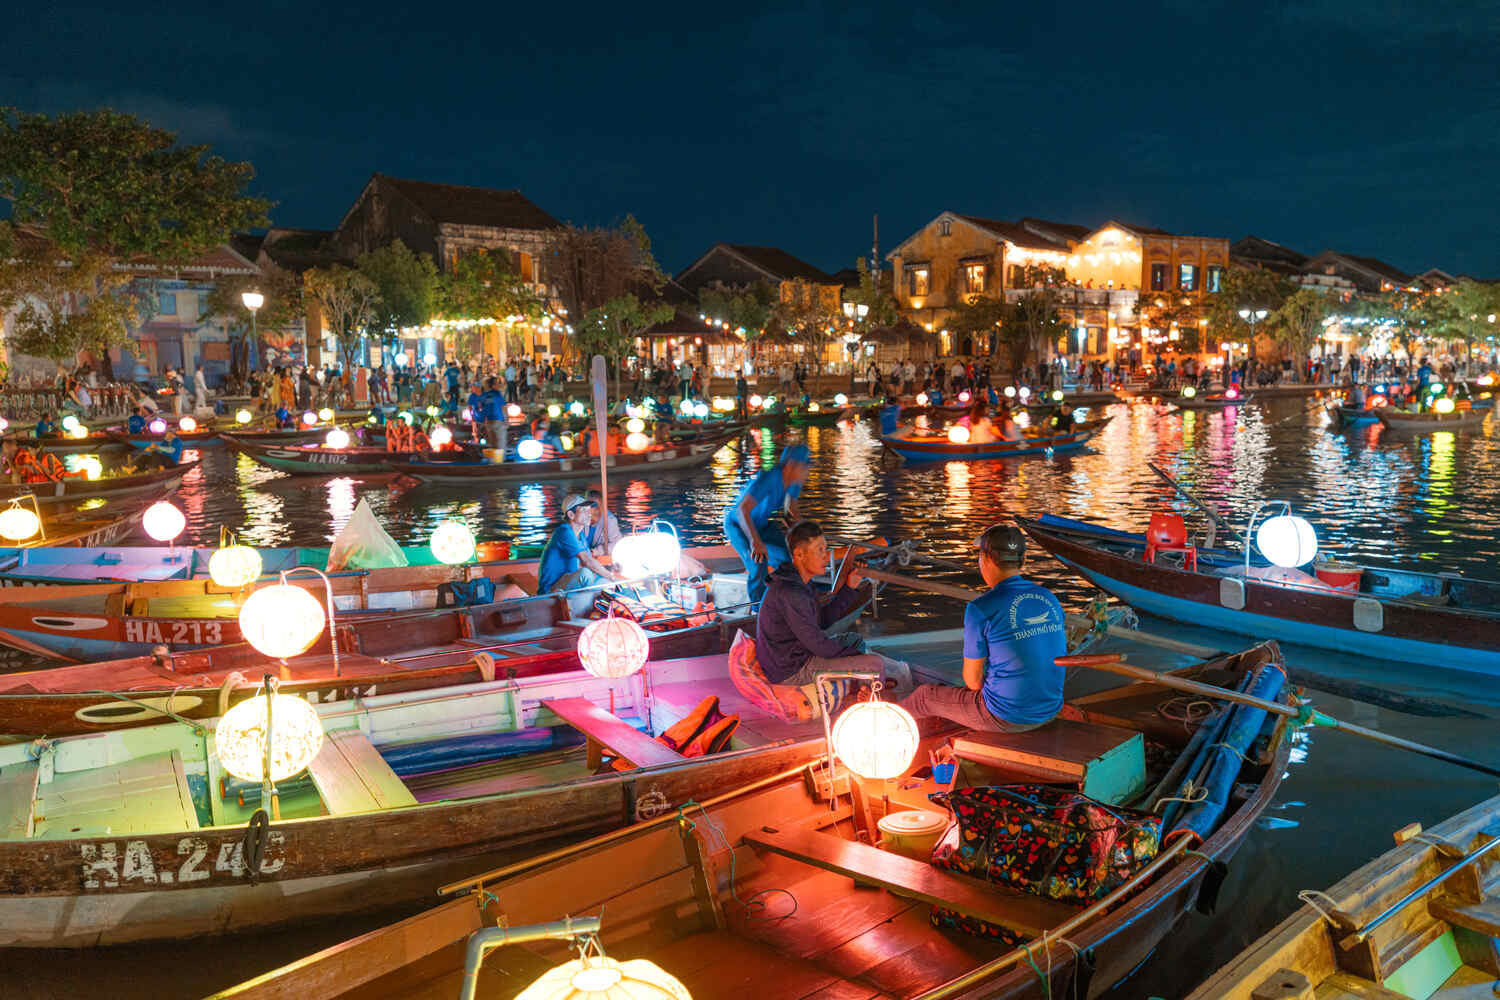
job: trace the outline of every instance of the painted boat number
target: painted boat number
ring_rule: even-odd
[[[242,842],[237,840],[218,843],[216,857],[209,861],[211,844],[202,837],[184,837],[178,843],[175,855],[183,860],[172,859],[158,866],[145,840],[126,841],[122,852],[117,842],[80,845],[81,877],[84,889],[110,889],[133,883],[144,885],[164,885],[199,882],[227,875],[232,880],[242,879],[246,872]],[[270,831],[260,867],[261,875],[278,874],[284,866],[284,834],[277,831]]]
[[[212,645],[224,642],[222,622],[198,620],[176,621],[157,619],[125,618],[124,623],[125,641],[136,643],[152,643]]]

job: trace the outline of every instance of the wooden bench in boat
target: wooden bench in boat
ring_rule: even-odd
[[[915,899],[1032,936],[1058,926],[1079,912],[1077,907],[993,885],[961,875],[942,871],[932,865],[815,830],[764,827],[745,836],[746,842],[790,858],[870,884],[877,885],[899,896]]]
[[[686,759],[679,754],[584,698],[543,699],[541,705],[550,710],[569,725],[585,735],[587,742],[587,765],[596,769],[602,762],[602,751],[606,750],[637,767],[645,767],[676,762]]]
[[[40,766],[38,761],[28,760],[0,768],[0,839],[9,840],[27,839],[31,836],[33,811]]]
[[[329,813],[335,815],[381,810],[416,804],[416,798],[380,755],[364,733],[356,728],[329,732],[321,749],[307,770]]]
[[[114,836],[172,831],[195,831],[200,825],[180,752],[172,750],[107,765],[54,774],[51,780],[38,786],[33,818],[33,839]]]

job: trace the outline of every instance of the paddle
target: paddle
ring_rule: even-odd
[[[1294,707],[1211,685],[1126,664],[1120,654],[1096,654],[1057,658],[1057,664],[1069,667],[1083,667],[1257,708],[1294,720],[1298,726],[1321,726],[1336,729],[1396,748],[1406,750],[1493,776],[1500,777],[1500,768],[1467,758],[1433,747],[1332,718],[1306,705]]]
[[[1242,547],[1246,545],[1244,537],[1227,521],[1220,515],[1181,486],[1177,480],[1153,463],[1148,461],[1147,467],[1171,486],[1183,497],[1236,539]]]

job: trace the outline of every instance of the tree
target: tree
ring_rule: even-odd
[[[672,318],[676,310],[664,303],[642,303],[634,294],[626,293],[589,312],[575,328],[572,336],[575,348],[584,359],[598,354],[614,364],[616,381],[614,394],[618,399],[624,359],[633,352],[636,339],[649,328]]]
[[[1191,298],[1173,292],[1141,293],[1134,312],[1142,328],[1143,338],[1147,329],[1156,330],[1159,338],[1154,344],[1159,349],[1163,344],[1171,343],[1171,349],[1194,354],[1201,349],[1200,324],[1201,308],[1193,303]],[[1172,332],[1175,328],[1177,340],[1172,344]]]
[[[1018,372],[1031,356],[1036,356],[1039,362],[1043,359],[1048,344],[1054,344],[1064,329],[1058,306],[1057,294],[1048,286],[1036,286],[1027,294],[1020,296],[1016,302],[1007,304],[1006,317],[1000,330],[1001,340],[1008,348],[1012,372]]]
[[[319,305],[324,320],[336,338],[346,371],[353,371],[365,329],[375,316],[375,309],[379,299],[379,291],[374,281],[356,269],[336,264],[325,268],[312,268],[304,274],[304,286],[309,294]]]
[[[772,319],[791,335],[799,337],[811,353],[815,373],[820,372],[827,345],[844,317],[832,304],[824,293],[825,287],[803,279],[794,279],[781,283],[780,299],[773,308]]]
[[[1430,301],[1441,300],[1446,307],[1442,316],[1444,332],[1449,338],[1462,338],[1466,345],[1466,353],[1472,355],[1472,344],[1481,331],[1494,329],[1490,317],[1500,313],[1500,285],[1464,278],[1442,293],[1431,296]]]
[[[1015,311],[1002,300],[976,294],[967,296],[950,314],[945,325],[955,338],[967,335],[972,337],[976,344],[985,343],[990,356],[997,354],[1003,339],[1000,335],[1000,329]]]
[[[729,286],[717,281],[700,289],[698,300],[700,313],[711,320],[727,322],[733,330],[742,331],[746,337],[752,339],[759,336],[772,321],[777,300],[777,291],[769,282],[757,282],[743,286]]]
[[[232,374],[242,380],[248,372],[249,355],[248,344],[252,328],[271,330],[281,329],[303,321],[305,310],[301,278],[293,272],[268,261],[260,268],[260,274],[219,279],[205,301],[204,319],[217,319],[223,323],[230,338]],[[263,296],[263,304],[253,321],[243,303],[242,294],[247,291],[259,291]]]
[[[1301,371],[1312,348],[1324,332],[1324,321],[1330,314],[1330,300],[1324,293],[1311,289],[1300,289],[1287,298],[1267,319],[1267,326],[1273,338],[1291,353],[1296,370]]]
[[[438,272],[430,256],[409,250],[398,238],[390,244],[361,254],[355,261],[355,269],[372,282],[376,290],[370,324],[378,333],[384,346],[399,340],[401,328],[423,326],[430,322],[435,311],[438,283]]]
[[[451,322],[471,321],[480,324],[505,324],[514,316],[531,322],[540,319],[546,311],[546,303],[518,273],[505,249],[496,248],[462,255],[452,270],[440,276],[437,283],[436,306],[438,317]],[[461,327],[454,340],[460,353],[473,353],[477,348]],[[505,346],[506,353],[513,354],[520,352],[519,335],[512,332]]]
[[[254,173],[247,163],[228,163],[201,146],[178,146],[174,135],[126,114],[107,110],[47,116],[4,108],[0,110],[0,199],[8,203],[12,237],[9,251],[0,256],[0,299],[18,311],[17,346],[23,351],[65,362],[82,349],[98,353],[110,375],[108,348],[128,342],[130,331],[150,314],[154,296],[148,280],[131,281],[127,269],[180,264],[227,240],[231,231],[265,225],[269,203],[243,193]]]
[[[634,217],[628,216],[616,227],[592,227],[564,226],[551,235],[551,264],[547,273],[571,325],[576,328],[583,318],[627,294],[651,297],[665,284],[666,277],[652,255],[649,237]]]
[[[1256,355],[1256,346],[1250,333],[1251,327],[1239,313],[1243,309],[1254,311],[1264,309],[1269,313],[1275,311],[1296,289],[1290,280],[1284,276],[1266,269],[1230,266],[1222,277],[1221,291],[1210,296],[1208,315],[1211,327],[1219,338],[1233,340],[1244,338],[1249,346],[1248,356],[1253,360]]]

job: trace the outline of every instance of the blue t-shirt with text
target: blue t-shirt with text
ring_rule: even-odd
[[[539,593],[549,593],[561,578],[578,570],[580,566],[579,556],[587,550],[584,543],[569,523],[565,522],[556,527],[545,546],[540,558],[538,570]]]
[[[964,616],[964,658],[986,660],[982,693],[986,708],[999,720],[1022,725],[1040,724],[1053,718],[1062,706],[1065,669],[1054,662],[1067,653],[1063,610],[1052,592],[1017,575],[1006,579],[968,605]]]

